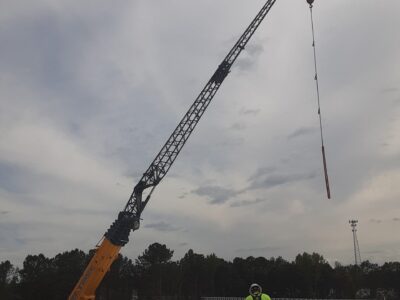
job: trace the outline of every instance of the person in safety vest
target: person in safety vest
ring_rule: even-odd
[[[269,295],[262,293],[262,289],[261,286],[255,283],[254,283],[250,285],[249,291],[250,295],[246,297],[246,299],[244,300],[271,300],[271,298],[269,296]]]

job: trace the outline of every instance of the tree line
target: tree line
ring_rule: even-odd
[[[372,298],[399,299],[400,289],[400,262],[388,262],[378,265],[365,260],[360,266],[336,263],[332,267],[320,254],[311,253],[298,254],[294,261],[289,262],[281,257],[273,258],[255,257],[251,256],[244,258],[236,257],[231,262],[218,257],[214,254],[205,255],[189,250],[180,260],[172,261],[173,251],[163,244],[153,243],[134,261],[121,255],[113,264],[98,289],[95,299],[102,300],[130,300],[136,295],[140,299],[161,299],[168,296],[172,299],[187,299],[196,300],[203,296],[243,297],[247,295],[249,285],[255,282],[261,285],[264,291],[272,297],[315,298]],[[21,268],[14,267],[9,261],[0,262],[0,300],[42,300],[47,299],[66,300],[94,252],[87,253],[76,249],[60,253],[50,259],[43,254],[35,255],[27,255]]]

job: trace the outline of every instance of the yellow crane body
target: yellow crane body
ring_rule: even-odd
[[[104,238],[99,247],[97,248],[95,253],[89,264],[86,268],[80,279],[74,288],[68,299],[69,300],[94,300],[96,290],[105,275],[108,271],[111,265],[118,256],[121,246],[117,246],[112,244],[107,238]]]

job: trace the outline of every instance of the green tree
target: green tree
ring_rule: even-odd
[[[135,273],[135,267],[131,260],[125,257],[120,254],[116,260],[112,264],[109,271],[104,278],[96,293],[96,299],[103,300],[109,300],[113,299],[124,300],[128,300],[132,299],[133,291],[138,287],[137,283],[134,279]]]
[[[174,251],[168,249],[165,244],[153,243],[137,258],[136,263],[137,268],[136,275],[140,288],[138,291],[139,295],[152,297],[158,297],[163,296],[166,291],[170,289],[171,280],[169,270],[177,269],[177,266],[170,262]]]
[[[351,272],[351,266],[343,266],[339,263],[335,263],[333,278],[333,282],[332,282],[334,294],[332,296],[335,298],[344,298],[348,299],[354,297],[356,291],[356,287],[355,280]]]
[[[81,250],[76,249],[71,251],[67,251],[56,255],[51,261],[52,265],[52,269],[54,270],[54,275],[57,279],[54,284],[54,293],[51,299],[58,300],[63,300],[67,298],[86,267],[87,261],[87,255]]]
[[[16,286],[18,283],[18,270],[7,260],[8,261],[1,262],[0,265],[0,299],[4,300],[13,299],[15,296],[15,290]]]
[[[51,259],[47,258],[42,254],[37,255],[28,255],[25,259],[23,263],[23,269],[21,269],[19,273],[21,278],[20,285],[20,292],[23,299],[26,300],[53,299],[57,291],[53,288],[57,282],[57,278],[55,276],[55,270]]]
[[[332,274],[332,269],[330,266],[320,254],[314,253],[311,254],[305,253],[296,256],[295,261],[295,265],[297,268],[298,272],[302,274],[301,279],[301,283],[299,287],[301,292],[300,296],[310,298],[326,297],[329,293],[330,288],[329,278]]]
[[[204,255],[200,254],[196,254],[191,248],[179,262],[181,269],[182,274],[181,291],[182,295],[187,298],[191,296],[196,298],[200,297],[203,293],[205,284],[205,279],[208,275],[205,270],[205,259]]]

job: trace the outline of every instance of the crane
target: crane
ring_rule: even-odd
[[[165,176],[174,162],[180,152],[229,72],[232,66],[252,36],[274,4],[277,0],[267,0],[261,9],[220,64],[216,70],[168,139],[134,188],[123,210],[119,212],[118,217],[109,228],[103,237],[100,244],[70,295],[68,300],[90,300],[95,299],[95,292],[113,262],[118,256],[120,250],[129,240],[129,236],[130,232],[139,229],[141,215],[149,200],[155,188]],[[149,188],[149,194],[144,198],[143,192]]]

